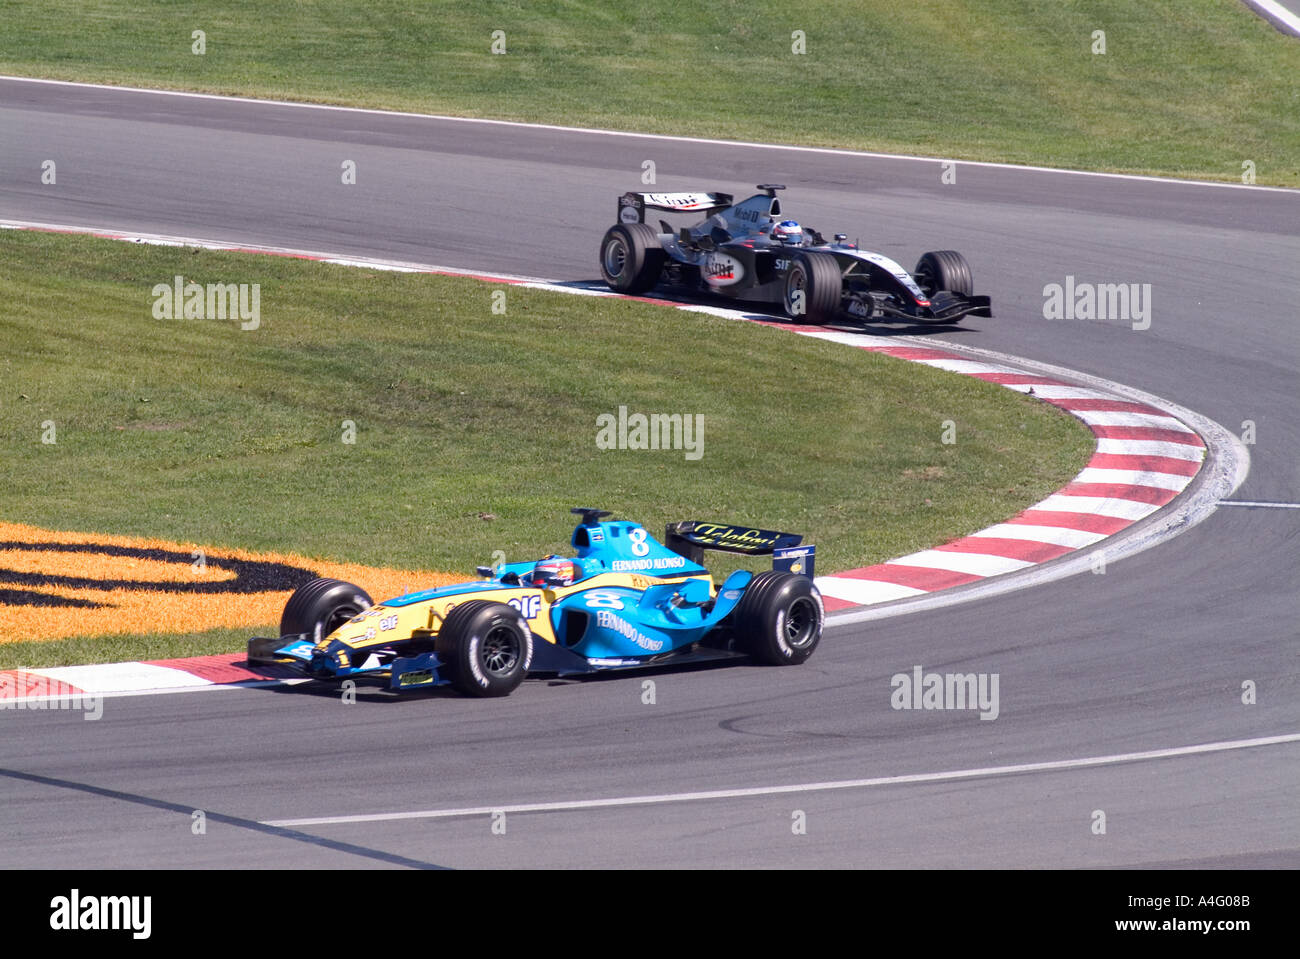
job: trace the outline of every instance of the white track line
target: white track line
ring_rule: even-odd
[[[500,813],[560,812],[591,809],[743,798],[894,785],[934,783],[1030,773],[1053,772],[1181,757],[1300,742],[1300,733],[1102,756],[929,773],[785,785],[580,800],[442,809],[262,821],[262,825],[274,827],[296,827],[421,819],[439,819],[474,816],[485,816]]]
[[[1245,3],[1270,22],[1278,29],[1296,36],[1300,36],[1300,17],[1273,0],[1244,0]]]
[[[788,151],[837,156],[936,163],[954,162],[952,157],[937,157],[782,144],[770,144],[747,141],[692,137],[583,127],[374,109],[325,104],[111,85],[5,75],[0,75],[0,81],[9,81],[117,91],[129,93],[190,98],[293,108],[337,111],[448,122],[464,123],[659,141],[777,151]],[[1300,192],[1293,188],[1068,169],[985,161],[959,160],[965,166],[1076,176],[1097,177],[1142,182],[1295,194]]]
[[[1251,507],[1266,508],[1295,509],[1300,509],[1300,503],[1286,503],[1254,501],[1242,501],[1220,500],[1218,505],[1223,506]]]

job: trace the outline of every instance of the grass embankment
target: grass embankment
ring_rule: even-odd
[[[575,504],[610,508],[658,533],[671,519],[722,519],[808,533],[825,572],[884,560],[1000,521],[1061,486],[1082,467],[1092,447],[1090,433],[1058,410],[979,381],[755,325],[626,301],[535,291],[456,278],[371,271],[281,258],[135,245],[83,237],[0,232],[0,422],[5,470],[0,519],[44,528],[127,535],[413,570],[470,571],[502,551],[509,562],[564,549]],[[260,284],[260,327],[243,331],[238,320],[154,318],[154,288],[179,274],[198,283]],[[701,452],[598,448],[598,418],[620,408],[702,418]],[[246,628],[130,651],[134,636],[114,640],[112,657],[235,649]],[[0,651],[0,665],[34,664],[35,647]],[[956,422],[956,443],[943,444],[944,420]],[[82,660],[98,646],[82,643],[69,658]],[[505,314],[492,313],[494,295],[504,293]],[[41,588],[7,579],[0,587]],[[2,551],[0,569],[18,568]]]

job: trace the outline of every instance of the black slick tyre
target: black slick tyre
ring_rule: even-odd
[[[351,619],[361,614],[373,605],[371,598],[361,587],[340,580],[318,577],[301,586],[292,594],[283,611],[280,627],[280,635],[309,634],[319,641]]]
[[[526,622],[518,611],[507,604],[482,600],[470,600],[456,605],[444,620],[435,640],[435,650],[445,676],[460,693],[474,697],[496,697],[509,695],[524,679],[531,664],[533,651],[533,636]]]
[[[802,252],[795,255],[787,272],[782,305],[788,317],[799,321],[820,325],[832,321],[839,313],[843,280],[838,261],[832,255],[818,252]]]
[[[927,252],[921,256],[913,273],[915,280],[927,297],[944,290],[963,296],[972,296],[974,287],[971,269],[960,253],[949,250]]]
[[[601,242],[600,263],[603,279],[613,289],[621,293],[636,294],[648,292],[657,285],[666,259],[666,255],[654,230],[642,223],[616,224],[608,230]]]
[[[761,662],[776,665],[794,665],[806,661],[815,650],[820,640],[825,618],[824,606],[819,592],[809,578],[787,572],[769,571],[754,575],[734,613],[734,629],[743,649]]]

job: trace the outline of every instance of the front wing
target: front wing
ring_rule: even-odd
[[[320,668],[315,644],[308,634],[278,637],[253,637],[248,644],[248,663],[282,666],[305,678],[339,681],[363,677],[387,680],[388,688],[400,692],[446,685],[451,682],[440,673],[441,662],[435,652],[426,652],[408,657],[399,656],[386,665]],[[700,663],[741,658],[747,658],[745,654],[728,649],[695,644],[691,647],[643,657],[587,658],[550,641],[535,641],[533,662],[528,673],[561,676],[576,676],[608,671],[653,668],[668,665]]]
[[[253,664],[281,665],[307,678],[341,681],[357,677],[387,678],[389,687],[395,690],[407,690],[449,684],[448,680],[439,673],[440,661],[435,652],[426,652],[407,657],[399,656],[386,664],[339,665],[318,652],[313,638],[308,633],[277,637],[253,637],[248,644],[248,663]]]

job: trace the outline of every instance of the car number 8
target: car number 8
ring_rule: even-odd
[[[585,605],[589,608],[595,608],[624,609],[623,599],[617,594],[610,592],[597,590],[586,595]]]

